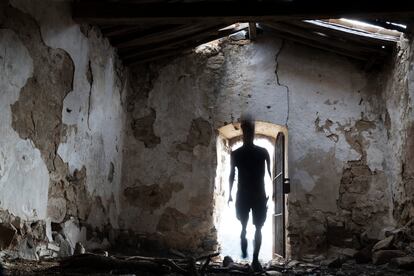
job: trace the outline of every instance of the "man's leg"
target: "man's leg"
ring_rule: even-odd
[[[255,237],[254,242],[254,246],[253,261],[258,261],[258,258],[261,245],[262,241],[262,237],[261,230],[262,226],[256,226]]]
[[[241,241],[241,245],[242,257],[245,258],[247,257],[247,245],[248,243],[246,237],[246,230],[248,219],[248,218],[241,221],[242,227],[242,229],[240,237]]]
[[[241,236],[240,234],[241,245],[242,257],[245,258],[247,257],[247,247],[246,230],[249,217],[250,207],[249,209],[248,203],[245,198],[246,197],[238,193],[237,195],[236,206],[236,214],[238,219],[241,223],[242,227]]]
[[[261,230],[263,226],[266,219],[267,207],[267,199],[263,199],[262,201],[258,201],[254,207],[253,210],[253,222],[256,228],[255,234],[253,259],[252,266],[255,271],[262,271],[262,267],[260,263],[258,258],[260,249],[261,247],[262,239],[262,235]]]

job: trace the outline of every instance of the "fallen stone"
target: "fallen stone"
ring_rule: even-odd
[[[40,259],[44,259],[50,257],[52,257],[53,251],[47,248],[47,245],[43,244],[42,244],[37,247],[36,252]]]
[[[71,218],[72,219],[66,221],[63,225],[63,233],[66,239],[69,243],[71,247],[72,252],[73,251],[75,246],[78,241],[85,241],[86,239],[86,228],[84,227],[80,227],[79,222],[77,219]],[[107,245],[103,245],[100,247],[98,246],[100,245],[96,245],[95,248],[100,248]],[[99,242],[102,244],[102,241]]]
[[[327,258],[323,255],[318,255],[318,256],[314,258],[315,263],[316,262],[319,262],[324,260]]]
[[[16,249],[19,258],[29,260],[33,260],[38,261],[39,259],[38,255],[37,254],[36,249],[33,245],[33,240],[32,242],[31,238],[24,238],[19,244]]]
[[[37,221],[30,224],[30,232],[34,239],[39,240],[44,240],[46,237],[46,226],[44,222],[42,221]]]
[[[82,244],[81,242],[77,242],[75,246],[74,253],[74,255],[78,255],[85,254],[86,252],[85,248]]]
[[[266,270],[265,275],[274,276],[281,276],[284,274],[278,271],[267,271]]]
[[[337,257],[330,258],[321,262],[321,266],[325,266],[331,268],[340,268],[342,266],[343,262],[342,257],[341,259],[338,255]]]
[[[19,218],[21,217],[15,217],[11,222],[11,223],[17,230],[21,230],[23,227],[23,223],[21,219]]]
[[[227,267],[231,266],[234,262],[232,258],[229,256],[225,256],[223,260],[223,267]]]
[[[314,261],[317,256],[318,255],[312,254],[308,254],[304,256],[301,259],[301,261],[307,262],[309,263]]]
[[[59,252],[60,250],[60,248],[57,244],[53,243],[48,243],[47,248],[48,249],[53,250],[51,251]]]
[[[373,252],[381,250],[391,249],[391,248],[393,244],[394,237],[395,236],[391,235],[386,238],[376,243],[372,249]]]
[[[406,257],[401,257],[395,258],[390,261],[390,265],[401,269],[412,270],[414,269],[414,257],[412,256],[404,256]]]
[[[288,268],[291,268],[297,266],[300,262],[296,260],[291,260],[287,265]]]
[[[345,246],[345,241],[352,237],[351,236],[346,229],[343,221],[338,221],[328,216],[327,221],[327,227],[326,238],[329,245],[331,245],[341,247]]]
[[[391,260],[392,259],[400,257],[404,257],[406,255],[403,251],[399,250],[380,250],[373,253],[372,258],[373,264],[377,265],[389,263]]]
[[[72,249],[69,243],[61,234],[57,234],[54,238],[55,242],[59,244],[60,249],[58,252],[58,256],[61,257],[67,257],[72,255]]]
[[[354,256],[356,263],[361,264],[370,263],[372,259],[372,249],[374,245],[375,244],[372,244],[365,247],[356,253]]]
[[[361,233],[360,238],[359,236],[359,241],[362,247],[364,248],[373,244],[377,243],[380,240],[372,238],[368,234],[366,230],[365,232]]]
[[[0,226],[0,250],[3,250],[8,248],[13,241],[17,233],[17,231],[15,227],[11,224],[9,223],[1,223]]]
[[[350,258],[354,258],[354,257],[358,252],[357,250],[350,248],[346,248],[342,250],[341,253],[343,255],[346,257]]]

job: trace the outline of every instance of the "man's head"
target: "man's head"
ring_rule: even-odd
[[[243,134],[243,142],[249,144],[253,144],[255,129],[255,123],[251,115],[246,115],[241,117],[241,127]]]

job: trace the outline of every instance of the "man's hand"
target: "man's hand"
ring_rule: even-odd
[[[233,199],[231,195],[230,194],[227,204],[228,202],[228,206],[230,203],[231,201],[232,203]]]

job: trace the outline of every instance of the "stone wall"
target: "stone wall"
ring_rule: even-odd
[[[289,172],[293,189],[288,198],[288,240],[292,254],[296,256],[327,249],[329,245],[349,246],[353,237],[364,232],[371,237],[380,237],[385,227],[394,225],[390,181],[386,156],[388,121],[382,94],[385,85],[380,70],[369,73],[365,71],[363,65],[343,57],[280,40],[266,32],[254,42],[226,40],[201,46],[187,56],[171,60],[163,64],[152,64],[150,68],[134,68],[128,102],[127,131],[125,138],[124,167],[122,186],[122,227],[145,233],[155,233],[171,246],[185,249],[208,248],[215,236],[213,217],[214,206],[213,197],[216,157],[215,147],[218,128],[238,120],[242,112],[251,112],[260,120],[280,125],[287,125],[289,133]]]
[[[199,252],[214,249],[216,240],[214,220],[215,204],[215,183],[217,160],[216,149],[217,129],[229,123],[237,122],[243,111],[253,113],[256,119],[287,127],[289,136],[288,161],[292,190],[287,199],[288,223],[288,245],[293,256],[324,251],[330,246],[356,246],[361,235],[381,239],[385,228],[405,224],[413,218],[412,182],[414,171],[410,161],[414,153],[411,139],[413,116],[411,108],[413,74],[411,42],[403,40],[393,60],[371,72],[365,71],[363,65],[346,58],[278,39],[268,30],[254,42],[226,39],[198,47],[193,53],[159,63],[123,68],[113,49],[96,27],[75,24],[70,17],[70,3],[65,1],[45,1],[13,0],[0,3],[0,238],[0,250],[16,249],[22,257],[35,259],[48,254],[69,254],[77,241],[86,242],[89,249],[114,245],[126,240],[132,246],[142,245],[144,236],[169,247]]]
[[[100,235],[106,228],[118,228],[119,196],[122,162],[124,111],[122,106],[126,75],[112,48],[96,28],[77,25],[71,20],[70,2],[46,1],[17,1],[1,1],[0,12],[0,106],[0,198],[1,230],[9,234],[1,249],[18,248],[18,253],[34,259],[51,253],[50,248],[63,254],[69,254],[77,241],[87,242],[90,248],[109,245]]]
[[[404,37],[400,43],[395,56],[389,65],[389,69],[385,72],[387,80],[384,91],[384,100],[386,104],[387,120],[386,119],[388,141],[389,145],[389,154],[386,159],[389,165],[388,176],[392,190],[394,207],[393,213],[398,225],[402,226],[410,222],[414,217],[413,192],[412,188],[413,182],[414,170],[412,160],[414,156],[413,141],[412,137],[414,120],[412,108],[413,105],[412,100],[414,95],[413,76],[413,50],[412,41]]]

